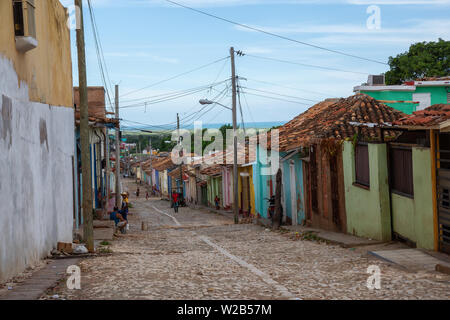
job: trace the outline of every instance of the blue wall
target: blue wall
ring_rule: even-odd
[[[253,178],[255,194],[255,209],[258,214],[265,218],[268,218],[268,212],[269,204],[267,200],[270,196],[270,191],[269,182],[272,178],[273,184],[273,194],[275,194],[275,176],[265,175],[261,174],[263,168],[269,168],[269,166],[262,163],[261,158],[265,151],[261,152],[261,148],[258,144],[257,148],[256,161],[254,166],[253,164]]]
[[[287,160],[282,162],[283,170],[283,187],[285,202],[285,206],[284,211],[287,217],[290,217],[292,220],[293,215],[297,214],[297,220],[298,224],[301,224],[302,220],[305,219],[304,191],[303,180],[303,164],[298,153]],[[291,190],[291,182],[290,165],[292,161],[294,163],[295,177],[295,190]],[[293,192],[295,192],[296,206],[297,212],[295,213],[292,212],[292,207],[291,196]],[[281,154],[282,157],[287,155],[285,154]]]

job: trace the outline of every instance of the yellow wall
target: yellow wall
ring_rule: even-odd
[[[251,214],[255,214],[256,210],[255,209],[255,195],[253,179],[253,171],[252,166],[249,166],[245,167],[240,167],[238,168],[239,182],[239,208],[241,205],[242,185],[241,173],[245,173],[249,174],[250,192],[250,196]]]
[[[12,0],[0,0],[0,57],[5,57],[11,60],[20,81],[25,81],[29,88],[29,97],[31,101],[49,104],[55,106],[62,106],[73,107],[72,71],[70,33],[67,23],[67,15],[65,9],[58,0],[41,0],[35,1],[36,8],[35,12],[36,28],[38,47],[25,53],[21,53],[16,50],[15,42]]]

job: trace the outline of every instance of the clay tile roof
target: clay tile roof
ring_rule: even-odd
[[[377,101],[368,95],[362,94],[358,94],[344,99],[328,99],[315,105],[280,128],[280,151],[287,151],[311,144],[314,140],[321,139],[331,138],[340,140],[353,137],[358,129],[356,124],[383,124],[390,123],[405,116],[405,114]],[[366,126],[360,126],[359,131],[363,137],[375,139],[380,138],[378,129],[371,128]],[[387,135],[392,136],[392,133],[386,132]]]
[[[436,126],[450,119],[450,104],[437,104],[426,108],[426,109],[414,112],[412,115],[404,117],[394,122],[395,125],[404,126],[416,126],[429,127]]]
[[[159,171],[163,171],[173,167],[175,166],[171,159],[171,157],[167,157],[159,159],[158,159],[155,164],[155,160],[153,163],[153,168]]]
[[[214,165],[207,167],[201,170],[200,172],[202,175],[213,176],[220,175],[222,171],[222,166],[220,165]]]
[[[168,175],[173,178],[177,178],[177,180],[180,176],[180,169],[179,167],[171,171]],[[185,181],[188,177],[190,175],[188,170],[183,165],[183,178]]]

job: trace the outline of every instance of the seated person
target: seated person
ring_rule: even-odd
[[[122,233],[126,233],[127,220],[120,214],[118,209],[119,208],[115,207],[113,212],[110,215],[110,220],[112,220],[114,221],[116,226],[121,232]]]

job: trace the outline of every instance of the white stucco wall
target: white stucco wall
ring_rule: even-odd
[[[17,76],[11,62],[0,55],[0,202],[2,207],[0,217],[0,281],[6,280],[48,255],[58,242],[72,242],[73,214],[73,191],[72,158],[74,154],[74,109],[64,107],[55,107],[29,101],[28,89],[25,83],[21,83],[19,89]]]

